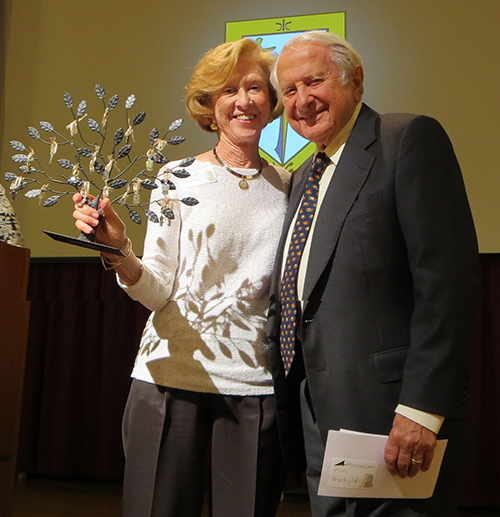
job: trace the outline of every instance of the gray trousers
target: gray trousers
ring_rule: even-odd
[[[274,517],[279,502],[284,478],[278,439],[274,397],[241,397],[191,392],[163,387],[133,380],[123,420],[123,438],[126,461],[124,485],[123,517],[197,517],[201,515],[207,479],[211,478],[211,504],[213,517]],[[207,464],[211,466],[209,475],[205,472]]]

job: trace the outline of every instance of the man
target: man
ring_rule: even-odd
[[[426,116],[403,114],[380,115],[362,103],[363,77],[361,58],[348,42],[333,34],[315,31],[294,37],[285,45],[277,65],[277,79],[288,120],[295,131],[315,144],[321,158],[325,152],[327,165],[310,174],[311,160],[295,173],[272,287],[268,334],[284,456],[289,465],[300,463],[300,437],[302,424],[307,464],[307,478],[313,516],[455,516],[458,490],[453,477],[460,474],[463,435],[466,346],[470,337],[478,286],[478,258],[476,237],[460,169],[448,137],[438,122]],[[385,453],[386,466],[393,475],[412,477],[430,467],[437,437],[450,439],[434,495],[426,500],[347,499],[316,496],[328,429],[342,429],[389,435]],[[295,219],[305,220],[300,237],[295,229]],[[307,182],[309,175],[320,177],[319,185]],[[309,206],[298,209],[303,199]]]

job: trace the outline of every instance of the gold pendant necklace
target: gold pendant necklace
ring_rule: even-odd
[[[239,185],[240,189],[245,190],[249,190],[249,185],[247,180],[251,180],[257,178],[262,172],[263,166],[263,162],[261,157],[261,165],[259,169],[256,174],[250,175],[244,175],[237,172],[232,169],[222,162],[217,153],[214,147],[213,152],[216,159],[221,166],[229,172],[240,179]]]

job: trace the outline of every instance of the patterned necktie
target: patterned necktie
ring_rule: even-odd
[[[297,216],[291,239],[280,290],[281,310],[280,337],[280,348],[286,377],[289,373],[295,353],[295,334],[297,314],[297,277],[301,257],[312,223],[317,204],[320,178],[330,161],[329,157],[324,153],[320,152],[313,161],[306,184],[302,201]]]

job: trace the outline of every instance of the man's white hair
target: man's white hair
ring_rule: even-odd
[[[286,50],[299,47],[299,46],[312,43],[328,46],[331,50],[332,63],[336,65],[343,85],[347,83],[352,72],[355,67],[363,64],[360,54],[354,49],[352,45],[343,38],[334,33],[316,30],[298,34],[287,41],[283,47],[282,53]],[[274,66],[271,76],[271,81],[276,90],[281,94],[277,73],[279,57]]]

